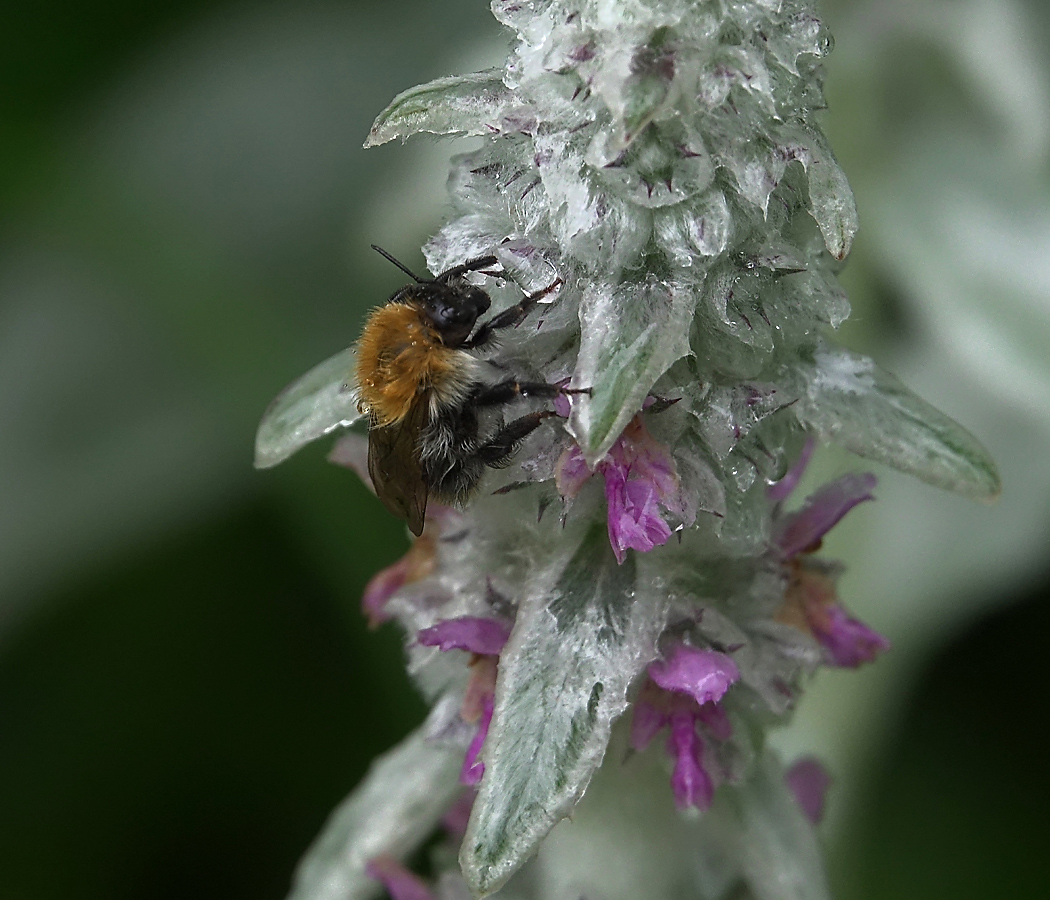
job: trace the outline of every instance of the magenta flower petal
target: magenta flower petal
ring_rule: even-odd
[[[862,502],[875,499],[872,492],[876,484],[875,475],[867,474],[848,474],[826,485],[808,498],[801,509],[782,518],[776,526],[773,538],[785,557],[791,557],[812,548],[823,536],[855,506]]]
[[[652,484],[662,504],[676,497],[679,492],[679,480],[674,463],[666,448],[653,439],[645,432],[646,441],[637,447],[635,459],[631,466],[632,480],[639,480]]]
[[[619,469],[605,471],[604,467],[602,473],[605,484],[605,492],[607,503],[607,525],[609,540],[618,564],[625,562],[629,539],[626,535],[627,531],[637,526],[626,510],[624,492],[625,478]]]
[[[825,808],[826,794],[831,782],[831,777],[821,763],[813,757],[803,757],[795,762],[785,773],[785,782],[809,821],[816,826],[822,820]]]
[[[606,488],[608,531],[611,545],[619,563],[625,561],[627,548],[645,552],[667,542],[671,535],[671,530],[661,515],[656,489],[651,483],[639,481],[627,481],[621,468],[609,466],[601,468]]]
[[[695,521],[695,509],[683,491],[670,451],[648,433],[640,415],[636,415],[613,444],[606,456],[595,468],[604,478],[609,540],[618,562],[624,563],[628,548],[645,552],[667,542],[673,532],[663,516],[664,511],[673,513],[686,525]],[[574,497],[593,473],[587,466],[579,447],[575,445],[561,454],[556,467],[556,482],[561,497]]]
[[[648,674],[657,685],[665,690],[690,695],[700,706],[720,700],[730,685],[739,679],[739,671],[734,661],[724,653],[694,648],[683,643],[676,643],[667,659],[654,661],[648,668]]]
[[[555,467],[555,476],[556,486],[560,495],[564,497],[572,498],[576,496],[593,473],[588,466],[578,445],[574,444],[562,453]]]
[[[469,785],[475,785],[479,783],[484,773],[484,765],[478,758],[485,741],[493,713],[493,698],[488,698],[484,705],[482,715],[478,723],[478,729],[467,750],[465,755],[460,777],[461,784]]]
[[[435,896],[423,880],[406,869],[397,860],[385,855],[368,860],[365,871],[368,876],[382,883],[393,900],[436,900]]]
[[[873,661],[879,654],[890,648],[890,641],[847,613],[841,606],[834,604],[824,608],[819,617],[810,620],[814,636],[829,654],[831,665],[844,668],[858,668],[861,664]]]
[[[418,643],[425,646],[437,646],[443,651],[458,649],[481,655],[498,655],[509,638],[510,630],[506,623],[493,619],[469,616],[441,621],[435,625],[420,631],[417,636]]]
[[[781,480],[767,487],[767,499],[773,503],[778,503],[787,499],[797,486],[808,466],[816,446],[815,440],[808,438],[802,450],[798,459]]]
[[[372,628],[391,618],[385,608],[392,596],[404,586],[424,579],[432,573],[437,563],[435,544],[431,536],[423,535],[415,540],[405,555],[396,562],[376,574],[366,586],[362,600],[362,606]]]
[[[630,747],[638,752],[645,749],[662,727],[669,723],[667,715],[645,700],[640,698],[634,705],[629,743]]]
[[[362,599],[362,608],[368,620],[370,627],[375,627],[391,618],[385,610],[386,603],[408,580],[413,561],[407,555],[390,566],[377,572],[366,585]]]
[[[675,764],[671,780],[671,784],[677,806],[682,809],[692,806],[704,811],[709,807],[713,798],[714,786],[711,778],[704,768],[702,762],[703,743],[695,730],[693,717],[688,714],[677,714],[671,718],[671,731],[668,741],[668,752],[674,756]]]
[[[661,492],[650,482],[629,480],[625,487],[625,501],[627,507],[635,517],[645,536],[644,540],[651,545],[662,545],[670,538],[671,530],[662,516],[660,508]]]

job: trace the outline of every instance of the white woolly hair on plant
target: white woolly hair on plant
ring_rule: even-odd
[[[835,347],[828,337],[850,311],[835,274],[858,229],[852,193],[817,123],[830,38],[808,2],[788,0],[492,0],[492,12],[516,39],[504,68],[437,80],[399,95],[374,123],[367,146],[422,133],[482,136],[481,147],[452,161],[450,219],[423,249],[435,274],[486,256],[495,261],[463,279],[491,296],[494,315],[557,283],[550,299],[484,354],[494,370],[591,391],[558,396],[503,469],[488,469],[473,500],[461,508],[431,503],[422,532],[405,558],[372,579],[363,603],[373,621],[396,619],[407,632],[409,670],[434,708],[425,724],[381,759],[334,814],[295,875],[293,900],[357,900],[388,891],[395,900],[489,896],[543,900],[754,897],[758,900],[817,900],[828,895],[814,832],[828,780],[809,759],[786,769],[764,742],[768,728],[784,723],[816,666],[858,667],[887,648],[887,641],[851,616],[834,592],[839,566],[815,556],[822,536],[856,505],[872,498],[873,476],[847,474],[791,509],[790,496],[815,444],[831,442],[972,498],[993,498],[1000,488],[994,465],[974,438],[871,361]],[[276,398],[259,427],[255,464],[272,467],[309,442],[361,420],[352,347],[318,366]],[[350,429],[336,444],[331,459],[365,474],[366,435]],[[405,859],[440,830],[428,881],[406,870]],[[552,403],[526,398],[489,412],[489,428]]]

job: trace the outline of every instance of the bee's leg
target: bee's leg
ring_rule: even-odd
[[[468,261],[462,264],[453,267],[439,274],[433,281],[446,282],[451,279],[469,272],[477,271],[498,264],[497,257],[490,255],[486,255]],[[505,277],[500,273],[482,273],[499,278]]]
[[[463,344],[464,349],[477,349],[483,347],[491,341],[495,331],[505,328],[516,326],[522,322],[540,300],[558,288],[563,283],[562,278],[558,278],[548,286],[525,297],[517,304],[498,314],[488,321],[479,326],[473,337]]]
[[[481,388],[473,398],[473,402],[479,406],[503,405],[522,397],[542,398],[549,399],[564,394],[590,393],[590,389],[577,389],[567,388],[544,382],[527,382],[514,379],[509,379]]]
[[[547,410],[525,415],[506,424],[494,435],[484,442],[476,451],[476,458],[488,466],[498,468],[505,466],[509,461],[517,445],[530,434],[546,419],[557,415],[553,411]]]

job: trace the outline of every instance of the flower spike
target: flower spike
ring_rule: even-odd
[[[850,312],[836,275],[858,228],[853,194],[818,124],[830,36],[807,0],[600,0],[491,0],[492,13],[516,38],[506,64],[480,73],[442,78],[398,94],[367,136],[371,146],[417,134],[473,135],[479,140],[451,162],[449,215],[424,248],[427,266],[369,320],[371,338],[315,367],[278,397],[259,425],[255,463],[265,468],[367,414],[368,433],[344,435],[330,459],[360,474],[419,537],[404,558],[371,580],[362,603],[372,624],[394,618],[407,634],[408,669],[434,708],[424,727],[371,773],[339,810],[303,864],[291,900],[371,900],[381,882],[396,900],[485,897],[507,886],[507,897],[541,900],[543,884],[576,896],[618,896],[627,884],[651,900],[721,894],[827,900],[827,888],[812,825],[819,817],[828,780],[808,763],[784,772],[764,736],[787,721],[816,666],[857,667],[888,649],[888,641],[850,615],[835,593],[839,566],[817,556],[823,538],[847,513],[873,498],[874,476],[848,475],[826,485],[795,509],[786,508],[818,443],[831,442],[962,494],[988,499],[999,491],[996,468],[975,439],[871,361],[832,346],[830,336]],[[592,864],[622,832],[667,870],[636,878],[626,846],[618,867]],[[435,839],[433,886],[399,865],[445,821],[444,837]],[[650,791],[654,775],[671,790]]]

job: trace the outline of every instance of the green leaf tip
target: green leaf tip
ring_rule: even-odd
[[[840,350],[820,348],[796,415],[822,438],[840,445],[862,457],[874,459],[915,476],[932,485],[986,502],[994,501],[1001,492],[1001,480],[996,466],[987,450],[966,429],[909,390],[896,377],[878,367],[872,360]]]
[[[319,364],[287,387],[272,402],[263,415],[256,434],[254,465],[260,469],[270,468],[282,462],[307,444],[341,427],[347,427],[363,417],[357,406],[357,392],[350,386],[355,358],[354,348],[347,348]]]
[[[491,70],[460,76],[443,77],[405,91],[398,95],[376,119],[364,144],[365,149],[378,146],[398,138],[405,139],[419,133],[474,135],[492,134],[499,131],[499,120],[511,97],[502,80],[502,70]]]
[[[581,322],[589,323],[602,322],[603,327],[584,329],[573,384],[592,388],[591,395],[573,407],[569,427],[591,465],[602,458],[643,403],[654,383],[674,362],[690,353],[689,336],[696,295],[686,289],[651,278],[640,284],[596,285],[585,292],[580,309]]]

